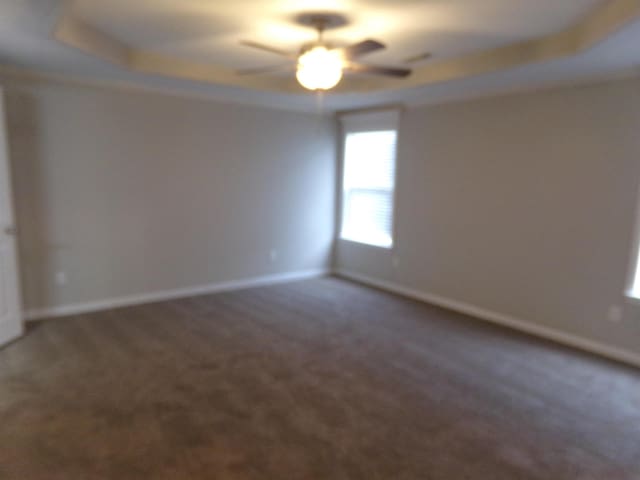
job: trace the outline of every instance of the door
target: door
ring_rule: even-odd
[[[4,96],[0,87],[0,346],[14,339],[23,333],[23,323],[19,287],[16,238],[15,239],[16,230],[14,224],[14,215],[12,198],[10,170],[8,152],[6,120],[4,104]]]

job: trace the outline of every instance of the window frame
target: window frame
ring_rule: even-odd
[[[640,274],[640,187],[639,185],[636,195],[636,203],[635,214],[633,224],[633,232],[631,240],[631,246],[630,259],[628,263],[628,269],[624,294],[625,300],[632,304],[640,305],[640,287],[637,293],[634,289],[636,276]]]
[[[336,239],[341,242],[345,242],[360,246],[391,251],[396,248],[396,232],[397,218],[396,214],[398,157],[400,108],[391,108],[370,111],[338,113],[340,146],[338,154],[339,158],[338,200],[337,204],[338,210],[336,229]],[[342,236],[346,200],[344,184],[346,143],[347,135],[354,133],[366,133],[380,131],[396,131],[396,142],[393,163],[394,176],[391,192],[391,220],[390,233],[391,241],[390,245],[382,245],[364,242],[348,238]],[[369,189],[376,192],[382,189]]]

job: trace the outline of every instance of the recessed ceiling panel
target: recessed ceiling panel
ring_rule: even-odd
[[[222,1],[200,0],[76,0],[74,14],[89,24],[134,48],[196,61],[216,64],[228,68],[243,68],[271,63],[274,59],[267,53],[257,52],[239,45],[241,39],[250,39],[296,52],[301,45],[314,39],[314,31],[293,21],[297,14],[312,11],[328,11],[343,14],[349,23],[343,27],[327,32],[326,38],[339,46],[367,38],[374,38],[387,44],[389,48],[372,56],[372,60],[388,63],[401,62],[406,58],[428,51],[433,52],[435,59],[444,59],[544,36],[563,30],[578,22],[606,0],[320,0],[244,0]]]

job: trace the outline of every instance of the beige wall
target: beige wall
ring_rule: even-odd
[[[626,81],[594,87],[562,90],[482,100],[469,103],[408,110],[401,119],[399,139],[396,220],[396,248],[394,252],[338,241],[336,260],[338,268],[515,317],[640,354],[640,311],[624,300],[640,171],[640,82]],[[615,324],[606,320],[610,305],[622,305],[625,313],[623,323]],[[394,254],[399,265],[393,266]]]
[[[28,309],[53,307],[184,287],[188,287],[278,273],[327,268],[333,233],[334,191],[334,137],[330,122],[316,116],[156,95],[62,85],[20,85],[9,83],[7,87],[10,144],[14,176],[25,303]],[[65,272],[67,285],[55,285],[56,272]],[[270,259],[271,249],[278,250],[275,262]]]

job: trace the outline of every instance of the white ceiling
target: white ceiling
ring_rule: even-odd
[[[271,1],[249,0],[78,0],[74,7],[76,15],[111,36],[133,47],[182,58],[208,62],[228,68],[255,67],[279,62],[277,56],[240,46],[239,40],[250,39],[294,51],[314,37],[310,30],[295,24],[294,17],[301,12],[323,10],[342,13],[351,23],[327,33],[327,38],[339,46],[371,37],[386,43],[390,48],[365,59],[374,63],[400,64],[404,58],[429,50],[439,60],[546,36],[570,27],[607,0],[323,0],[281,0]],[[3,0],[0,4],[0,63],[51,74],[66,75],[89,81],[116,82],[280,108],[311,110],[318,109],[317,99],[311,94],[255,91],[233,86],[214,85],[131,72],[61,44],[52,39],[51,32],[62,9],[61,0]],[[435,84],[364,93],[328,94],[322,99],[325,110],[345,109],[394,102],[425,104],[560,84],[582,82],[632,71],[640,62],[640,55],[634,46],[640,44],[640,22],[633,22],[588,51],[575,56]]]
[[[548,35],[563,30],[577,22],[604,1],[600,0],[370,0],[242,0],[222,1],[200,0],[76,0],[73,12],[89,24],[135,48],[184,57],[234,68],[244,68],[279,60],[271,54],[252,50],[239,44],[240,39],[251,39],[295,52],[304,44],[315,39],[315,32],[310,28],[296,24],[295,17],[302,12],[329,11],[345,16],[349,24],[327,32],[327,39],[341,46],[372,37],[388,45],[388,50],[371,55],[370,60],[397,63],[408,57],[428,50],[441,59]]]

